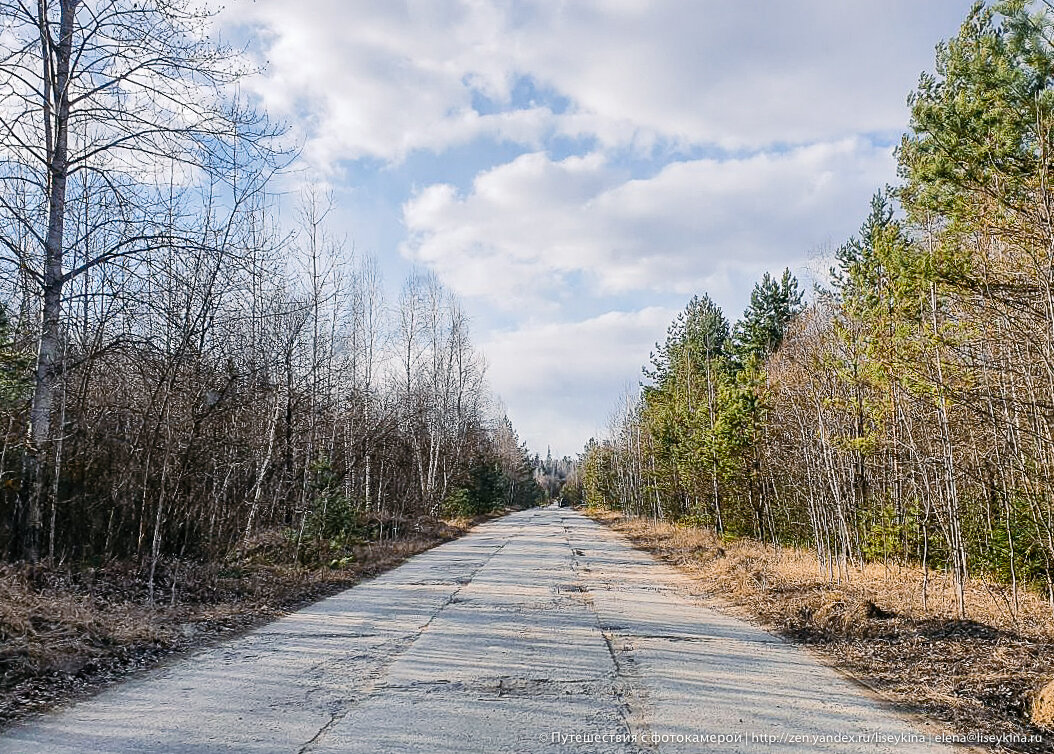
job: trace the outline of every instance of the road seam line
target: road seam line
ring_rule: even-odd
[[[381,678],[414,644],[425,632],[442,611],[449,607],[463,588],[469,584],[476,576],[509,542],[508,536],[503,543],[490,553],[488,557],[477,567],[465,581],[458,583],[456,588],[448,597],[415,632],[409,633],[395,641],[396,644],[405,642],[405,647],[392,653],[370,674],[372,682],[365,687],[365,692],[357,698],[353,698],[346,706],[331,714],[330,720],[321,727],[312,738],[303,744],[297,754],[309,754],[310,750],[334,727],[345,718],[355,708],[372,697],[378,688],[390,688],[379,684]]]

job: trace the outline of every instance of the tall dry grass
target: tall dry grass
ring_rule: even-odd
[[[820,567],[814,551],[784,547],[778,548],[750,539],[722,540],[715,531],[626,516],[609,511],[593,510],[590,515],[616,529],[643,548],[701,578],[713,595],[736,604],[751,604],[760,612],[773,617],[780,626],[808,619],[818,630],[834,620],[840,631],[867,631],[868,621],[887,621],[898,617],[916,620],[957,621],[958,615],[953,581],[949,573],[931,570],[925,575],[921,567],[872,563],[860,567],[852,565],[832,575]],[[966,586],[967,619],[974,623],[1046,642],[1054,641],[1054,613],[1048,600],[1033,591],[1019,589],[1015,599],[1009,586],[974,577]]]
[[[1054,752],[1054,620],[1049,603],[1036,592],[1020,591],[1016,601],[1006,586],[975,578],[966,586],[967,620],[960,619],[950,575],[908,566],[886,566],[878,562],[848,569],[840,580],[821,570],[814,552],[792,548],[777,548],[752,540],[723,540],[713,531],[624,516],[609,511],[593,510],[589,514],[690,575],[700,592],[732,610],[790,638],[810,645],[833,665],[855,677],[891,701],[922,714],[956,732],[1019,737],[989,748],[1001,752]],[[1042,742],[1026,739],[1042,735]]]

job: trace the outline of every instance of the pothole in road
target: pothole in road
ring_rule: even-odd
[[[468,680],[442,680],[398,686],[387,686],[390,691],[423,691],[427,693],[461,693],[477,695],[480,700],[497,701],[507,698],[556,698],[572,696],[583,696],[598,698],[610,692],[611,677],[570,679],[498,677]]]

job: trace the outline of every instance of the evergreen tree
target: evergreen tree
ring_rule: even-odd
[[[685,369],[704,370],[708,362],[725,354],[729,339],[729,324],[722,311],[707,294],[694,296],[667,330],[666,340],[662,345],[656,344],[656,351],[651,354],[652,368],[644,370],[646,376],[658,386],[664,385]]]
[[[733,337],[736,354],[741,364],[753,359],[760,361],[777,350],[782,342],[790,322],[803,308],[803,293],[799,290],[798,281],[787,268],[778,280],[766,272],[760,282],[755,285],[751,295],[750,302],[741,319],[735,326]]]

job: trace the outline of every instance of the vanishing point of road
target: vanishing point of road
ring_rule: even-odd
[[[930,732],[921,722],[909,722],[802,650],[748,624],[708,608],[690,596],[686,577],[629,546],[620,536],[569,509],[547,508],[521,512],[481,525],[466,536],[416,556],[397,569],[231,641],[138,676],[68,708],[26,721],[0,737],[0,752],[189,752],[489,752],[922,752],[946,750],[928,743]]]

